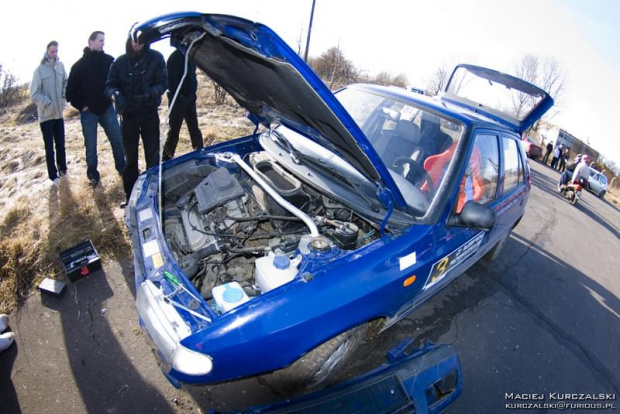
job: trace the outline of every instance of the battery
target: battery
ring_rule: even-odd
[[[102,268],[101,262],[98,253],[90,240],[86,238],[86,240],[75,246],[60,253],[60,258],[65,272],[70,281],[74,282]]]
[[[37,287],[40,292],[47,293],[58,297],[62,295],[66,286],[66,283],[46,277]]]

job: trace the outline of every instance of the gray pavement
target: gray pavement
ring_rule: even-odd
[[[414,336],[421,342],[426,340],[453,344],[459,353],[464,373],[464,393],[450,409],[450,413],[493,413],[505,411],[506,393],[542,393],[549,403],[549,393],[620,393],[620,211],[612,204],[587,193],[575,208],[556,194],[555,183],[560,175],[536,162],[529,161],[533,171],[533,188],[525,217],[511,236],[498,260],[492,263],[479,263],[407,318],[386,332],[377,341],[362,346],[360,355],[364,355],[342,377],[349,377],[384,363],[384,352],[404,337]],[[130,261],[118,258],[104,262],[104,270],[72,285],[61,299],[43,298],[35,292],[11,318],[11,329],[17,333],[17,344],[0,355],[0,412],[48,413],[205,412],[212,408],[227,410],[268,402],[280,397],[257,378],[214,386],[190,387],[177,391],[162,376],[138,329]],[[595,412],[591,410],[567,410],[569,412]]]

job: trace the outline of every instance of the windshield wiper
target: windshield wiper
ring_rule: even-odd
[[[377,207],[377,200],[372,199],[367,196],[352,180],[344,175],[339,171],[335,168],[325,164],[323,160],[310,158],[306,158],[308,162],[316,167],[331,174],[331,178],[335,178],[344,183],[351,188],[356,192],[358,196],[364,200],[369,208],[374,211]]]
[[[274,140],[278,142],[280,145],[285,147],[291,156],[293,162],[298,165],[302,164],[301,160],[301,156],[299,152],[293,147],[289,140],[276,130],[271,128],[269,136]]]

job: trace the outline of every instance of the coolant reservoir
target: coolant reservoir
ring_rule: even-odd
[[[256,284],[263,294],[271,290],[289,282],[294,279],[298,271],[297,267],[301,259],[301,255],[291,261],[284,253],[279,253],[269,252],[267,256],[262,257],[256,260],[254,273]]]
[[[216,305],[221,312],[226,312],[248,301],[250,299],[238,282],[231,282],[223,285],[219,285],[213,288],[212,293]]]

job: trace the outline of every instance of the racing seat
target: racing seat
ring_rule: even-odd
[[[479,151],[475,145],[468,163],[467,169],[460,186],[456,212],[459,213],[467,201],[477,201],[483,198],[484,194],[484,183],[480,169],[481,161]],[[448,167],[450,160],[452,159],[457,146],[458,142],[454,142],[448,149],[439,154],[428,157],[424,163],[424,168],[433,182],[435,188],[437,188]],[[426,183],[421,190],[425,190]]]
[[[393,133],[384,137],[375,145],[375,149],[387,167],[390,168],[398,157],[407,156],[412,158],[419,157],[420,149],[419,143],[420,137],[420,131],[418,126],[409,121],[403,120],[399,120]]]
[[[439,119],[436,115],[424,112],[422,115],[420,123],[420,144],[424,150],[424,154],[426,157],[435,155],[445,151],[448,146],[453,143],[449,135],[441,131]]]

